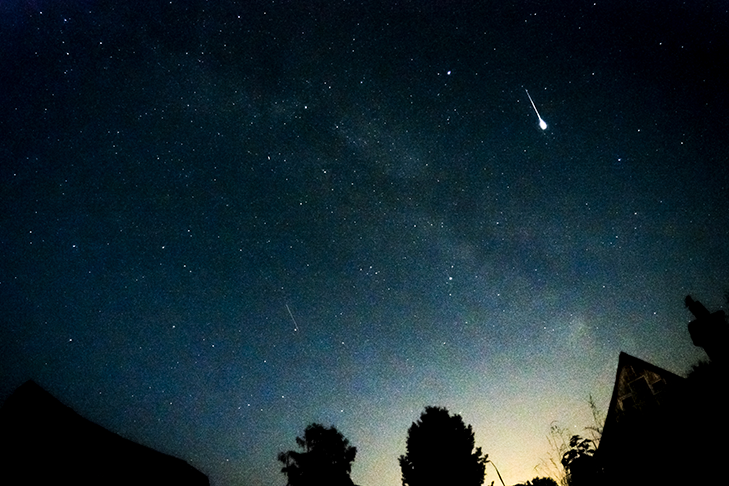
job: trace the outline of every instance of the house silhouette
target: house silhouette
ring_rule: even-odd
[[[64,484],[83,485],[162,485],[209,486],[208,477],[191,466],[187,462],[126,439],[82,417],[54,397],[33,381],[27,381],[12,393],[0,409],[0,484],[9,485]]]
[[[693,344],[704,348],[711,361],[699,364],[684,378],[626,353],[620,352],[613,391],[599,445],[595,454],[597,468],[590,484],[594,486],[612,484],[620,484],[624,486],[654,484],[721,484],[725,479],[724,464],[727,447],[725,443],[729,427],[726,417],[724,390],[729,376],[726,357],[728,330],[724,311],[711,313],[698,302],[687,296],[686,305],[697,319],[687,325]]]

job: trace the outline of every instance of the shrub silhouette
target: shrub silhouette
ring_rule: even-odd
[[[558,484],[553,478],[547,477],[536,477],[530,481],[526,481],[526,483],[521,483],[514,486],[558,486]]]

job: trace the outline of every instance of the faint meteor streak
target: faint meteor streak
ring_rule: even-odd
[[[293,322],[295,327],[294,331],[297,332],[298,330],[298,326],[292,313],[287,303],[285,303],[286,308]]]

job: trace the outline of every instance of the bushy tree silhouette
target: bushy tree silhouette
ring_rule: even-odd
[[[350,446],[348,440],[334,427],[327,428],[320,424],[312,423],[306,427],[303,437],[296,437],[296,444],[303,450],[302,452],[290,451],[279,453],[278,460],[285,465],[281,470],[287,477],[287,486],[354,486],[350,477],[351,467],[356,455],[356,447]]]
[[[521,483],[514,486],[558,486],[557,482],[553,479],[549,477],[536,477],[530,481],[526,481],[526,483]]]
[[[481,448],[475,448],[474,433],[470,425],[466,426],[460,415],[450,415],[447,409],[439,407],[426,407],[419,420],[409,427],[406,445],[406,453],[399,458],[402,475],[402,485],[407,486],[440,486],[447,485],[470,486],[481,486],[484,480],[487,455],[483,454]]]

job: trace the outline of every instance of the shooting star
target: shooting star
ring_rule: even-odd
[[[528,92],[529,91],[525,89],[526,93],[529,98],[534,110],[538,117],[539,121],[539,125],[542,130],[546,130],[547,126],[548,126],[546,122],[542,119],[531,97]]]
[[[293,322],[295,327],[294,331],[297,332],[298,332],[298,326],[292,313],[287,303],[285,303],[286,308]]]

